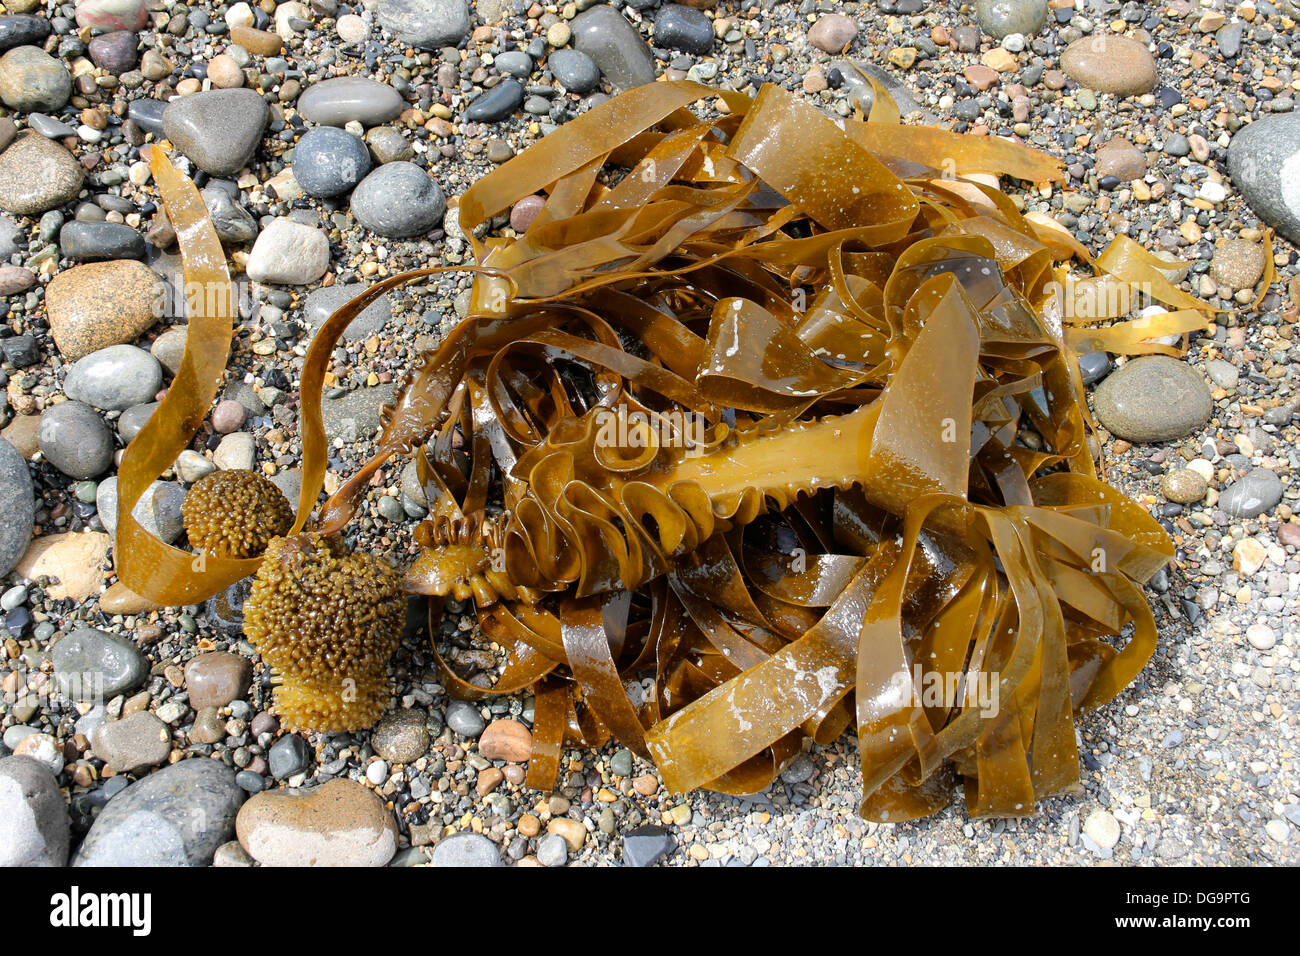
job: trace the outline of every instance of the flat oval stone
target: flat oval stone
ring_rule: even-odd
[[[51,29],[49,21],[43,17],[30,14],[13,14],[0,17],[0,53],[21,46],[39,46],[49,34]]]
[[[27,463],[22,454],[8,441],[0,438],[0,515],[6,516],[0,523],[0,577],[8,574],[23,555],[31,539],[35,513],[34,491]]]
[[[71,94],[72,86],[71,77],[61,62],[35,46],[19,46],[0,56],[0,99],[10,108],[19,112],[31,112],[36,111],[55,112],[66,104]]]
[[[55,643],[51,651],[56,685],[63,694],[75,700],[95,700],[100,695],[107,699],[134,689],[144,681],[148,674],[148,663],[133,644],[124,637],[93,628],[78,628]]]
[[[1282,499],[1284,488],[1279,476],[1268,469],[1260,467],[1253,469],[1239,480],[1226,488],[1219,497],[1218,506],[1224,513],[1237,518],[1251,518],[1256,517],[1275,507]]]
[[[516,80],[512,78],[503,81],[474,100],[465,111],[465,119],[475,122],[496,122],[507,118],[515,112],[523,101],[524,93],[522,85]]]
[[[321,126],[309,130],[302,136],[294,148],[292,164],[294,178],[308,196],[327,198],[350,192],[372,168],[369,150],[361,139],[337,127]]]
[[[652,82],[656,79],[653,55],[637,30],[621,13],[606,5],[594,6],[575,17],[572,23],[573,47],[589,56],[603,75],[616,88],[622,90]]]
[[[474,833],[459,833],[440,840],[434,848],[431,859],[431,865],[438,868],[487,867],[499,867],[505,865],[497,845],[485,836]]]
[[[109,866],[194,867],[210,865],[217,848],[232,838],[236,814],[247,795],[235,782],[236,771],[215,760],[197,757],[173,763],[135,782],[114,797],[101,812],[74,856],[73,866]]]
[[[654,38],[656,46],[698,55],[707,54],[711,50],[714,37],[712,22],[703,12],[680,4],[668,4],[660,8],[655,17]]]
[[[1228,167],[1233,183],[1254,212],[1293,242],[1300,243],[1300,112],[1264,116],[1234,133],[1228,149]]]
[[[28,131],[19,135],[12,144],[0,154],[0,208],[19,215],[36,216],[67,203],[76,197],[84,182],[84,170],[67,149],[34,131]]]
[[[152,401],[164,382],[161,364],[149,352],[131,345],[117,345],[91,353],[73,364],[64,383],[65,394],[71,399],[105,410],[122,410]]]
[[[1048,11],[1048,0],[977,0],[976,11],[980,25],[986,33],[999,40],[1011,34],[1018,33],[1031,37],[1038,33],[1045,23]]]
[[[427,50],[438,50],[444,47],[455,47],[468,34],[470,27],[470,15],[467,0],[380,0],[378,7],[378,19],[382,28],[393,34],[399,42]]]
[[[151,712],[140,711],[118,720],[103,723],[90,734],[90,742],[93,752],[117,773],[131,773],[159,765],[166,761],[171,751],[171,735],[167,725]]]
[[[502,760],[512,762],[525,762],[531,757],[533,743],[531,733],[528,728],[518,721],[507,719],[498,719],[489,724],[479,738],[478,748],[481,755],[490,760]]]
[[[51,335],[66,360],[74,361],[102,348],[134,341],[158,320],[165,302],[165,287],[158,276],[141,262],[133,260],[114,260],[78,266],[58,273],[46,287],[46,300]]]
[[[1157,79],[1155,60],[1144,45],[1128,37],[1101,35],[1083,37],[1071,43],[1061,56],[1061,69],[1081,85],[1095,91],[1125,96],[1146,93],[1154,87]]]
[[[325,234],[319,229],[285,218],[280,218],[273,221],[258,237],[251,251],[246,269],[249,278],[257,282],[294,285],[310,284],[320,278],[329,268],[329,242]]]
[[[87,47],[87,51],[92,61],[99,67],[111,75],[118,76],[135,68],[138,62],[137,38],[134,32],[124,31],[116,31],[92,38]]]
[[[251,89],[236,88],[204,91],[171,100],[163,114],[163,127],[166,137],[203,171],[215,176],[233,176],[247,164],[257,149],[269,121],[269,109],[261,94]]]
[[[143,28],[148,21],[148,9],[146,0],[77,0],[75,12],[75,17],[78,26],[91,28],[95,33],[108,31],[125,30],[137,31]]]
[[[253,858],[267,866],[384,866],[397,850],[397,828],[383,801],[373,792],[352,781],[340,778],[331,780],[316,789],[266,791],[252,796],[239,812],[235,827],[239,842]]]
[[[232,701],[246,697],[251,685],[252,669],[251,664],[247,659],[235,654],[224,652],[209,652],[198,655],[186,664],[184,671],[190,703],[195,709],[224,707]]]
[[[547,64],[556,81],[568,90],[581,94],[589,93],[599,86],[600,72],[592,58],[579,50],[560,49],[552,52],[548,57]]]
[[[65,475],[80,479],[94,478],[104,473],[112,465],[115,448],[111,432],[101,416],[89,406],[79,402],[69,401],[46,408],[41,414],[37,434],[38,447],[48,462]]]
[[[145,244],[143,236],[136,230],[124,224],[101,221],[87,221],[75,220],[64,224],[59,233],[59,247],[64,256],[77,262],[100,261],[115,259],[142,259],[145,255]]]
[[[378,125],[393,119],[401,113],[405,105],[401,96],[393,87],[365,77],[349,76],[326,79],[309,87],[298,98],[297,109],[300,116],[313,123],[334,126],[342,126],[351,121],[358,121],[364,126]]]
[[[1095,410],[1098,418],[1107,429],[1120,438],[1139,443],[1167,441],[1183,437],[1193,432],[1208,420],[1213,410],[1213,403],[1209,388],[1201,374],[1186,363],[1167,356],[1144,356],[1129,361],[1105,379],[1094,393]]]
[[[353,191],[350,204],[353,215],[362,226],[383,236],[393,238],[408,238],[429,232],[441,222],[446,210],[446,201],[442,189],[423,169],[409,162],[393,162],[381,166],[371,172]]]

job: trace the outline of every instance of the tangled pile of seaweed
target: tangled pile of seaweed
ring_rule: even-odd
[[[1037,800],[1078,787],[1075,715],[1111,700],[1149,660],[1157,633],[1140,585],[1172,556],[1170,540],[1146,512],[1098,479],[1086,441],[1090,423],[1074,349],[1178,353],[1177,337],[1205,326],[1206,306],[1174,286],[1179,270],[1121,236],[1094,265],[1094,277],[1071,283],[1062,262],[1088,253],[1048,218],[1020,214],[989,173],[1045,184],[1062,178],[1055,160],[1008,141],[905,126],[881,88],[868,119],[835,121],[775,86],[750,97],[679,81],[634,89],[585,114],[474,184],[459,204],[467,236],[526,196],[544,192],[546,205],[521,237],[477,240],[470,312],[422,362],[385,418],[377,453],[317,511],[327,459],[319,396],[334,343],[353,317],[391,288],[446,269],[428,268],[385,279],[335,313],[312,342],[301,377],[303,479],[296,520],[243,478],[232,495],[208,494],[188,527],[199,557],[151,538],[130,516],[137,498],[187,444],[210,409],[230,341],[232,313],[219,305],[191,317],[186,354],[168,398],[128,449],[121,474],[118,573],[130,588],[166,604],[190,603],[256,573],[245,629],[277,674],[276,706],[290,726],[327,730],[368,726],[387,705],[386,660],[398,642],[405,593],[474,600],[483,637],[509,653],[504,671],[490,691],[464,680],[438,659],[448,692],[469,699],[533,689],[537,701],[529,786],[552,788],[564,745],[600,746],[611,737],[655,763],[669,789],[762,790],[809,736],[823,744],[856,727],[867,818],[912,819],[946,806],[960,776],[971,814],[1028,815]],[[374,556],[347,554],[339,536],[378,469],[413,454],[430,499],[430,516],[413,531],[422,553],[402,577]],[[155,177],[181,239],[188,282],[228,284],[225,259],[194,188],[155,150]],[[1123,322],[1137,288],[1175,311]],[[721,115],[703,121],[687,107],[704,99]],[[969,692],[992,687],[996,708]],[[924,694],[935,681],[954,693]]]

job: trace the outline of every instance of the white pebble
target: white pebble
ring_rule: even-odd
[[[129,170],[128,177],[130,182],[135,185],[141,186],[149,182],[151,178],[151,170],[149,164],[141,161],[132,164]]]
[[[1093,811],[1088,817],[1083,826],[1084,833],[1102,849],[1111,849],[1119,842],[1121,831],[1119,823],[1111,813],[1105,810],[1099,809]]]
[[[1026,39],[1024,35],[1020,33],[1011,33],[1004,37],[1001,44],[1004,49],[1010,52],[1017,53],[1023,51],[1026,46]]]
[[[1227,197],[1227,192],[1225,188],[1222,184],[1211,181],[1206,181],[1198,191],[1198,197],[1215,204],[1223,202]]]
[[[1275,634],[1268,625],[1257,623],[1249,626],[1246,631],[1246,636],[1249,643],[1258,650],[1265,651],[1274,647],[1276,642]]]
[[[239,2],[230,7],[225,16],[225,22],[232,28],[237,26],[246,27],[252,27],[254,23],[254,15],[249,4],[245,2]]]
[[[380,786],[387,780],[388,774],[388,767],[387,762],[381,759],[372,762],[367,767],[365,772],[367,780],[374,786]]]

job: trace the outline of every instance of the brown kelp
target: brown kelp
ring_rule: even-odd
[[[309,683],[315,658],[364,672],[367,706],[343,712],[326,686],[277,697],[277,707],[319,730],[353,725],[379,714],[376,662],[395,641],[394,577],[370,563],[350,569],[338,538],[377,471],[410,454],[429,497],[430,516],[412,532],[422,552],[402,579],[405,592],[474,602],[483,638],[506,650],[507,664],[491,689],[466,681],[439,657],[446,689],[469,700],[532,688],[537,702],[529,786],[552,787],[564,745],[600,746],[612,737],[656,764],[670,789],[762,790],[809,736],[823,745],[854,726],[860,746],[866,817],[900,821],[944,807],[959,776],[972,814],[1028,815],[1037,800],[1079,785],[1074,716],[1114,698],[1150,658],[1157,634],[1140,585],[1172,556],[1171,542],[1150,515],[1098,479],[1086,439],[1091,425],[1073,349],[1178,353],[1169,340],[1205,326],[1206,306],[1177,287],[1178,268],[1120,236],[1077,283],[1062,263],[1088,253],[1049,219],[1021,214],[988,173],[1046,184],[1062,179],[1056,160],[1008,141],[905,126],[882,89],[868,119],[835,121],[778,87],[763,87],[755,97],[672,81],[625,92],[540,141],[475,184],[460,200],[460,223],[469,236],[524,197],[542,193],[546,203],[522,236],[476,238],[470,312],[414,370],[384,422],[376,454],[317,509],[327,460],[319,397],[332,348],[345,326],[388,289],[449,268],[431,267],[382,280],[329,318],[312,343],[300,379],[303,479],[296,520],[265,558],[181,551],[148,536],[129,515],[134,501],[194,435],[213,397],[232,328],[228,307],[194,315],[177,383],[125,455],[119,509],[119,574],[132,589],[166,603],[189,603],[257,571],[248,633],[268,657],[291,658]],[[153,167],[193,281],[226,283],[225,260],[192,187],[156,152]],[[376,639],[361,649],[319,627],[297,644],[282,612],[313,587],[313,612],[356,607],[351,587],[376,609]],[[1174,311],[1124,322],[1137,290]],[[688,108],[706,100],[710,120]]]

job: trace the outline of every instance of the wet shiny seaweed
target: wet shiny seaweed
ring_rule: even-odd
[[[405,574],[407,592],[474,602],[483,638],[505,649],[509,662],[490,690],[464,679],[438,658],[447,691],[468,700],[532,689],[537,701],[528,786],[553,788],[564,746],[599,747],[612,737],[657,765],[669,789],[762,790],[809,736],[824,745],[853,727],[861,752],[864,816],[894,822],[943,808],[960,780],[972,815],[1027,815],[1040,799],[1079,787],[1074,717],[1114,698],[1150,659],[1157,633],[1141,585],[1173,555],[1170,540],[1150,515],[1100,480],[1086,442],[1091,425],[1074,351],[1180,352],[1170,341],[1206,325],[1208,307],[1176,286],[1181,269],[1120,236],[1078,281],[1066,263],[1091,258],[1063,229],[1041,215],[1022,216],[992,175],[1050,184],[1063,179],[1056,160],[1008,141],[905,126],[882,89],[867,119],[835,121],[775,86],[747,96],[677,81],[621,93],[482,178],[460,200],[460,222],[467,236],[529,194],[547,200],[523,236],[477,239],[470,312],[418,366],[384,420],[377,454],[318,509],[327,459],[319,398],[332,347],[352,318],[387,290],[448,268],[432,267],[384,279],[336,313],[312,341],[300,381],[304,475],[293,533],[341,531],[376,472],[412,454],[430,498],[430,517],[412,532],[422,554]],[[119,575],[134,590],[168,604],[191,603],[256,571],[259,560],[194,555],[151,538],[129,515],[140,494],[188,443],[212,402],[230,340],[232,313],[218,306],[192,318],[184,363],[166,400],[125,454],[119,509]],[[180,236],[188,281],[229,283],[225,259],[195,191],[155,150],[154,175]],[[1127,321],[1140,292],[1172,311]],[[978,706],[964,688],[995,689],[996,707]],[[936,679],[960,694],[926,695]],[[703,100],[714,118],[703,120],[688,107]]]

